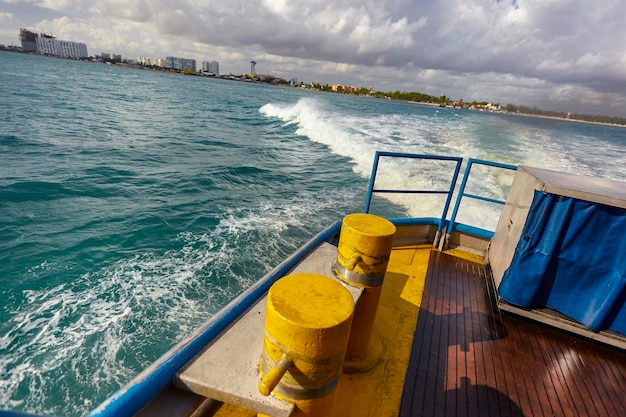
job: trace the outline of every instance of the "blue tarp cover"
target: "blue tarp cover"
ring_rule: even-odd
[[[607,329],[626,335],[626,210],[619,208],[536,191],[522,234],[510,266],[505,272],[499,287],[499,297],[512,304],[526,308],[549,307],[562,313],[596,331]]]

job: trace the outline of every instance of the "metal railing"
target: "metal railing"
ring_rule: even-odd
[[[516,171],[517,167],[513,165],[506,164],[478,159],[470,158],[467,163],[463,178],[460,185],[459,190],[446,233],[446,239],[443,245],[444,249],[447,247],[447,243],[451,234],[459,225],[456,221],[457,215],[462,202],[463,198],[469,198],[495,204],[504,205],[505,201],[488,197],[467,193],[465,191],[472,167],[475,165],[480,165],[504,169]],[[482,237],[489,238],[493,235],[493,231],[485,231],[482,229],[472,227],[474,233]]]
[[[464,158],[458,157],[417,154],[388,152],[378,151],[375,154],[366,200],[364,212],[369,214],[372,198],[375,193],[421,194],[442,195],[446,196],[442,209],[441,217],[437,218],[422,219],[429,223],[432,219],[437,225],[437,235],[434,241],[438,241],[441,234],[446,224],[446,219],[449,209],[463,159]],[[427,190],[421,189],[374,189],[380,159],[385,157],[396,158],[402,158],[450,162],[452,166],[449,185],[448,189],[431,189]]]
[[[440,156],[432,155],[388,152],[377,151],[375,154],[366,199],[364,212],[369,213],[373,196],[377,193],[418,194],[446,195],[442,210],[441,218],[415,218],[409,219],[415,223],[437,224],[437,231],[433,245],[446,248],[451,232],[460,226],[470,233],[478,236],[490,238],[494,232],[471,226],[456,223],[456,219],[459,209],[464,198],[474,199],[496,204],[504,205],[505,201],[465,192],[472,167],[476,165],[482,165],[510,170],[516,170],[517,166],[471,158],[468,161],[459,189],[450,220],[447,220],[449,210],[463,160],[461,157]],[[375,185],[380,159],[385,157],[394,158],[403,158],[438,161],[448,161],[452,163],[451,176],[448,189],[376,189]],[[444,228],[446,234],[445,241],[439,245]]]

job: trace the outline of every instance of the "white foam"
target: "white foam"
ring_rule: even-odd
[[[80,276],[77,280],[46,289],[25,291],[23,301],[7,323],[8,332],[0,337],[0,404],[52,414],[80,415],[129,380],[177,341],[197,327],[245,288],[255,282],[267,271],[276,265],[298,245],[297,239],[285,240],[281,234],[288,232],[300,237],[302,243],[332,220],[322,213],[335,204],[339,196],[351,196],[345,189],[323,196],[304,193],[293,197],[292,201],[279,201],[252,208],[233,208],[225,211],[214,228],[201,234],[183,232],[178,236],[180,247],[161,254],[144,253],[122,260],[101,270]],[[66,409],[51,409],[48,404],[67,396]],[[305,225],[301,221],[312,212],[318,213],[313,218],[314,224]],[[37,268],[55,269],[55,265],[46,263]],[[61,378],[72,383],[53,384]],[[25,401],[20,393],[27,390],[29,394]]]
[[[449,109],[442,110],[423,106],[399,105],[399,113],[380,114],[372,109],[378,101],[361,100],[355,105],[361,108],[340,107],[332,98],[302,98],[295,103],[267,104],[260,109],[266,116],[282,120],[288,125],[294,124],[298,127],[296,132],[312,141],[326,145],[332,153],[348,158],[354,163],[354,171],[364,178],[369,178],[375,150],[428,154],[449,155],[490,160],[516,165],[520,164],[618,179],[626,179],[623,166],[626,162],[626,151],[616,142],[607,141],[584,134],[572,135],[554,128],[536,126],[524,119]],[[378,171],[384,175],[376,186],[392,189],[425,188],[447,182],[449,178],[447,174],[443,175],[438,164],[427,167],[411,168],[409,163],[398,162]],[[440,216],[441,202],[436,199],[386,193],[384,198],[405,208],[409,216]],[[500,209],[498,205],[472,202],[459,213],[458,220],[480,227],[493,229]],[[480,178],[478,188],[483,195],[501,200],[505,199],[513,176],[502,170],[490,170]],[[491,140],[490,145],[485,145],[485,140]]]
[[[460,126],[464,121],[438,116],[436,108],[431,109],[433,114],[422,115],[404,114],[360,115],[353,112],[342,112],[319,99],[305,98],[293,104],[268,104],[262,107],[260,111],[267,116],[278,118],[289,124],[296,124],[298,128],[296,133],[304,136],[312,141],[326,145],[332,153],[348,158],[354,163],[353,170],[363,178],[369,178],[374,155],[377,150],[386,150],[398,152],[452,155],[463,155],[474,152],[474,144],[461,134],[463,130]],[[414,163],[398,160],[379,166],[380,177],[375,188],[396,189],[445,189],[450,177],[440,172],[441,163]],[[431,199],[400,194],[385,194],[384,198],[405,208],[409,216],[428,216],[437,217],[441,215],[441,200],[436,198]]]

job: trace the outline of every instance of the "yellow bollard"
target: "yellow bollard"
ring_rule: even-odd
[[[339,381],[351,327],[354,308],[353,298],[349,291],[338,282],[330,278],[314,274],[293,274],[278,280],[268,291],[264,343],[261,364],[262,378],[258,388],[262,395],[267,395],[271,392],[282,399],[295,403],[295,410],[292,416],[326,416],[330,414],[334,397],[335,388]]]
[[[344,371],[349,372],[355,372],[367,370],[374,366],[382,353],[382,347],[378,338],[373,332],[373,327],[384,278],[392,248],[396,227],[386,219],[370,214],[357,213],[344,216],[338,246],[337,261],[334,266],[335,275],[352,286],[365,288],[355,307],[352,329],[347,349]]]

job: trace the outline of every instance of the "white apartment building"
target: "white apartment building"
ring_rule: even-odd
[[[217,75],[219,75],[219,62],[215,61],[203,61],[202,66],[202,71],[205,72]]]
[[[149,66],[151,65],[151,59],[148,57],[138,57],[136,62],[140,65]]]
[[[87,58],[88,56],[87,48],[86,44],[76,42],[59,40],[51,37],[37,37],[36,40],[37,54],[57,56],[64,58]]]
[[[165,67],[167,68],[179,70],[191,70],[196,72],[196,59],[191,59],[175,57],[166,57],[165,62]]]

